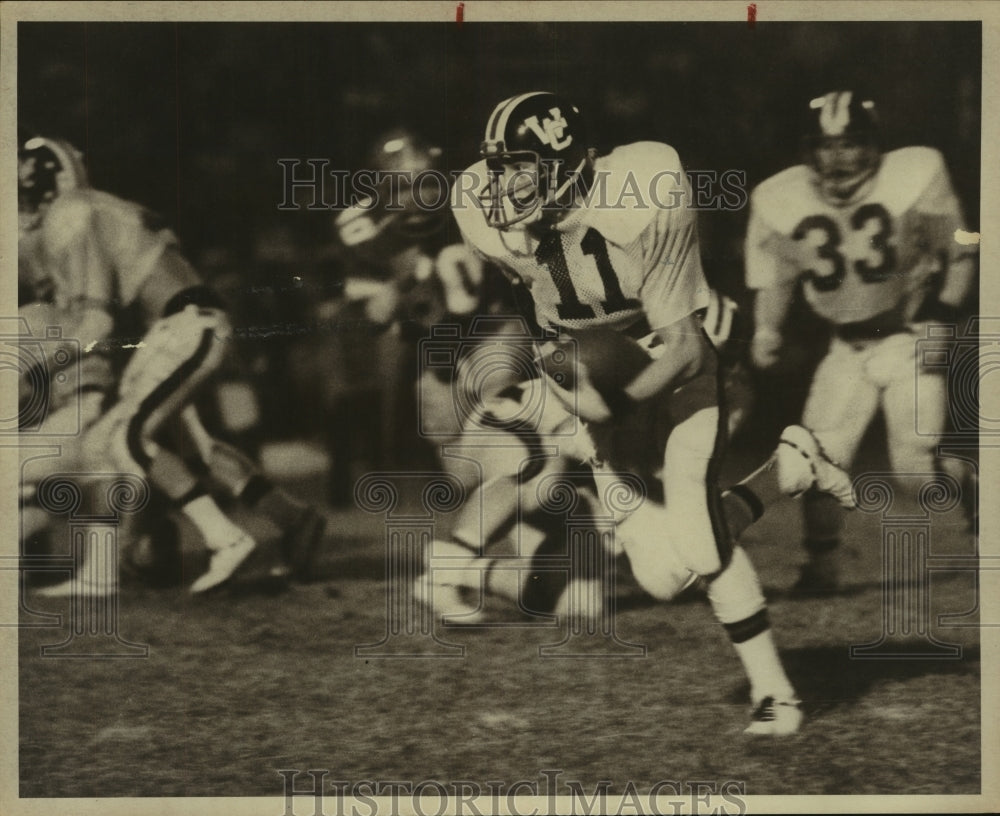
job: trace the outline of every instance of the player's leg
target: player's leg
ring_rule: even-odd
[[[553,400],[546,401],[531,428],[514,420],[525,415],[525,404],[537,383],[529,386],[510,386],[483,403],[466,422],[469,432],[449,447],[442,461],[448,470],[463,480],[469,493],[448,539],[435,541],[431,555],[450,568],[432,571],[435,608],[444,613],[463,614],[468,622],[479,612],[480,590],[518,603],[522,596],[521,572],[530,568],[532,553],[547,535],[524,520],[540,506],[535,488],[546,474],[564,472],[574,461],[586,460],[592,453],[592,445],[584,430],[576,434],[562,433],[574,419]],[[508,537],[523,561],[509,556],[493,557],[487,549],[502,537]]]
[[[503,535],[512,535],[522,544],[521,531],[516,524],[537,506],[533,496],[533,488],[542,473],[559,470],[556,458],[534,455],[517,435],[511,434],[508,446],[467,446],[462,454],[484,479],[481,484],[473,486],[448,537],[434,542],[432,556],[441,565],[441,556],[451,560],[450,568],[433,571],[434,607],[443,614],[466,614],[466,621],[479,612],[481,592],[486,592],[517,603],[521,592],[520,572],[512,567],[511,557],[495,558],[488,550]],[[528,532],[523,542],[534,540]],[[519,554],[531,556],[518,546]]]
[[[667,442],[664,460],[665,506],[647,501],[618,525],[618,532],[638,583],[656,598],[669,600],[700,576],[708,582],[708,597],[716,617],[726,631],[750,681],[755,716],[747,732],[763,734],[789,734],[798,729],[801,717],[798,700],[780,661],[767,614],[765,601],[753,566],[728,529],[722,498],[715,485],[728,430],[725,409],[715,406],[699,409],[675,426]],[[712,400],[708,382],[685,386],[702,391],[704,401]]]
[[[821,496],[828,505],[837,508],[836,517],[840,516],[841,508],[853,506],[850,476],[839,466],[838,461],[849,461],[864,430],[877,407],[877,390],[870,388],[852,407],[859,408],[855,422],[851,424],[842,418],[848,413],[844,401],[832,406],[829,416],[818,412],[808,418],[807,427],[791,426],[785,429],[775,453],[762,465],[737,484],[733,485],[722,493],[721,510],[733,539],[738,540],[743,531],[761,517],[768,507],[788,496]],[[689,384],[673,395],[672,400],[681,405],[681,417],[690,416],[692,406],[706,403],[711,397],[705,384]],[[733,429],[733,417],[740,412],[737,404],[737,411],[730,413],[729,431]],[[727,400],[733,391],[732,385],[725,385]],[[696,391],[706,392],[699,396]]]
[[[862,346],[856,349],[841,340],[834,340],[830,352],[817,369],[803,412],[803,424],[812,430],[829,456],[847,467],[853,461],[860,441],[878,409],[880,387],[868,376],[867,365],[873,346]],[[795,593],[806,595],[828,592],[836,589],[839,581],[840,542],[844,521],[843,508],[829,495],[816,490],[809,490],[803,495],[804,548],[808,557],[794,588]]]
[[[916,337],[907,333],[894,336],[883,343],[872,363],[873,373],[884,388],[883,401],[888,437],[888,453],[893,469],[899,473],[927,474],[940,472],[940,465],[936,456],[936,450],[946,428],[947,394],[945,377],[938,373],[916,373],[915,349]]]
[[[226,516],[192,470],[182,458],[157,442],[156,438],[171,421],[175,420],[222,361],[231,329],[225,313],[218,308],[189,304],[177,310],[170,306],[144,337],[123,374],[119,390],[120,400],[108,422],[108,436],[114,449],[124,443],[125,449],[119,458],[133,461],[156,488],[162,491],[197,528],[211,554],[209,570],[191,585],[191,592],[202,592],[224,583],[257,547],[254,539]]]
[[[905,334],[893,339],[879,356],[875,372],[884,385],[883,404],[887,424],[889,457],[893,468],[898,474],[939,474],[942,478],[942,489],[949,491],[960,491],[960,499],[969,524],[975,529],[978,497],[975,462],[954,456],[938,457],[937,450],[948,428],[947,379],[938,372],[918,369],[915,355],[917,335]]]
[[[198,452],[200,459],[206,466],[210,489],[220,491],[270,520],[283,532],[280,544],[283,556],[296,577],[304,577],[309,574],[315,551],[322,538],[326,524],[324,517],[313,507],[294,498],[271,481],[256,462],[236,447],[211,436],[205,428],[194,405],[187,405],[181,412],[176,425]]]

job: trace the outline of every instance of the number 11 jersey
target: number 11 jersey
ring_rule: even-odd
[[[926,147],[908,147],[886,153],[866,191],[855,201],[837,206],[823,199],[815,183],[815,173],[805,165],[793,166],[761,183],[751,195],[751,215],[746,241],[746,282],[751,289],[767,289],[801,280],[806,301],[818,316],[837,325],[885,317],[900,328],[913,319],[925,296],[932,274],[945,271],[945,265],[968,249],[955,241],[955,231],[965,225],[940,152]]]
[[[599,327],[625,329],[645,318],[652,329],[668,326],[708,305],[709,290],[701,268],[695,211],[691,209],[691,191],[676,152],[664,143],[642,142],[620,147],[595,161],[593,186],[563,220],[545,230],[523,227],[502,231],[488,226],[476,194],[489,180],[484,160],[469,168],[457,184],[451,205],[464,238],[478,254],[499,265],[512,280],[523,283],[531,292],[539,325],[572,330]]]

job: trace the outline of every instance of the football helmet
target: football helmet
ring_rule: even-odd
[[[367,242],[386,230],[401,239],[417,239],[436,233],[445,226],[449,214],[447,178],[440,169],[442,149],[428,143],[410,131],[398,129],[382,134],[376,141],[365,167],[371,173],[375,194],[363,198],[340,214],[335,223],[343,244],[353,246]]]
[[[59,195],[69,190],[87,186],[87,177],[81,153],[66,141],[33,135],[24,130],[19,130],[18,161],[18,192],[19,212],[32,215],[38,213],[42,205],[49,203]]]
[[[575,184],[579,181],[586,187],[593,154],[588,145],[589,137],[579,107],[567,100],[550,92],[530,92],[508,98],[497,105],[488,120],[479,155],[486,160],[488,179],[478,195],[487,223],[491,228],[506,230],[517,224],[539,220],[544,214],[563,212],[574,203]]]
[[[878,142],[878,125],[874,102],[850,90],[830,92],[809,102],[809,120],[805,141],[808,162],[815,172],[819,188],[824,197],[836,205],[850,203],[877,171],[880,163],[880,152]]]

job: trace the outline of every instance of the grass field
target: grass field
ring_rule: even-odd
[[[801,559],[796,507],[790,500],[773,509],[745,538],[765,584],[777,638],[808,715],[800,734],[779,740],[750,739],[741,734],[748,717],[747,689],[737,660],[704,600],[690,598],[668,605],[653,605],[626,579],[614,625],[620,639],[646,646],[642,658],[540,658],[539,646],[559,640],[560,629],[513,627],[437,629],[442,638],[465,648],[462,659],[356,658],[355,645],[378,641],[386,631],[384,544],[380,520],[357,511],[333,512],[315,580],[279,594],[252,592],[243,584],[211,597],[191,597],[183,588],[155,589],[127,583],[120,594],[120,636],[150,646],[147,659],[95,660],[40,657],[40,647],[65,640],[65,627],[23,628],[20,633],[20,793],[22,797],[282,796],[280,769],[328,769],[330,780],[541,781],[540,771],[555,770],[591,791],[604,779],[619,793],[629,784],[644,792],[661,780],[739,781],[747,794],[969,794],[980,792],[980,666],[976,615],[962,619],[963,627],[937,625],[937,613],[966,611],[977,606],[974,573],[936,572],[929,588],[933,637],[962,647],[961,660],[851,660],[849,646],[875,641],[881,630],[883,596],[879,518],[855,512],[850,519],[843,592],[820,600],[792,599],[788,593]],[[934,554],[972,554],[973,543],[957,512],[937,520],[930,547]],[[66,613],[69,601],[28,596],[32,609]],[[294,485],[299,494],[321,497],[323,485],[318,480]]]

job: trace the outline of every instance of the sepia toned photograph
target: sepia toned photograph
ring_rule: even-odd
[[[746,3],[343,3],[339,4],[4,4],[2,38],[2,412],[0,811],[10,813],[430,814],[892,812],[996,811],[996,592],[996,368],[1000,304],[979,247],[996,197],[996,6]]]

